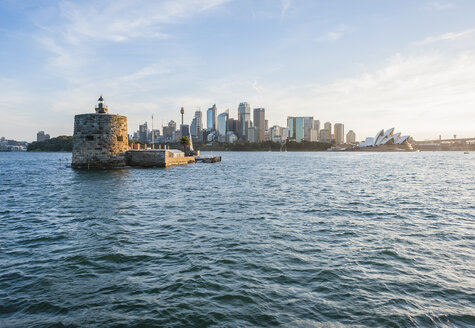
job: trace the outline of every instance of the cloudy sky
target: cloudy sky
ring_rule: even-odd
[[[345,130],[354,129],[359,139],[375,134],[379,129],[393,127],[418,139],[459,136],[475,137],[475,1],[471,0],[331,0],[170,0],[30,1],[0,0],[0,136],[30,141],[35,139],[37,131],[44,130],[53,136],[72,134],[74,114],[92,112],[98,97],[103,94],[111,112],[128,116],[130,133],[154,115],[154,125],[158,126],[172,119],[179,121],[179,107],[185,106],[185,120],[190,122],[195,109],[205,110],[216,102],[219,111],[229,108],[232,117],[237,117],[238,102],[247,101],[254,107],[264,107],[271,125],[285,125],[287,116],[310,116],[325,121],[345,123]]]

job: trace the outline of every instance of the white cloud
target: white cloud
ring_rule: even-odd
[[[338,40],[342,38],[345,34],[347,32],[351,30],[351,28],[345,25],[341,25],[331,31],[329,31],[315,38],[315,41],[330,41],[330,42]]]
[[[219,107],[230,107],[232,113],[244,94],[252,107],[265,107],[270,124],[286,125],[286,117],[291,115],[311,116],[324,122],[327,121],[344,123],[347,130],[353,129],[360,138],[373,135],[380,129],[395,126],[397,130],[420,139],[454,134],[468,136],[474,136],[475,109],[475,53],[467,52],[459,55],[448,55],[436,54],[413,56],[396,55],[390,58],[378,69],[369,70],[358,76],[343,79],[326,84],[284,84],[278,81],[274,82],[257,79],[238,79],[234,76],[217,82],[221,87],[213,90]]]
[[[448,2],[432,2],[428,3],[428,5],[433,8],[439,10],[445,10],[454,8],[454,6],[452,3]]]
[[[292,0],[281,0],[281,18],[283,18],[288,10],[291,6],[292,2]]]
[[[469,29],[464,31],[458,32],[452,32],[443,34],[436,36],[432,36],[425,39],[421,41],[414,42],[415,45],[424,45],[438,42],[443,41],[452,41],[461,39],[469,37],[475,34],[475,29]]]
[[[169,38],[168,34],[163,31],[163,24],[178,24],[197,14],[214,9],[230,0],[190,0],[172,1],[118,0],[108,1],[93,2],[77,4],[73,2],[65,1],[60,4],[60,14],[65,20],[65,31],[66,39],[73,44],[79,42],[92,39],[121,42],[136,38]]]
[[[166,74],[171,72],[170,66],[166,64],[162,64],[157,63],[150,65],[143,68],[138,71],[128,75],[118,79],[123,82],[128,81],[136,81],[141,80],[145,78],[152,77],[158,75]]]
[[[46,16],[39,14],[36,23],[40,30],[33,38],[47,51],[52,54],[48,64],[54,67],[55,71],[70,82],[79,79],[74,75],[98,56],[97,49],[102,46],[101,43],[124,43],[136,39],[144,38],[151,39],[164,39],[172,37],[166,30],[169,26],[184,23],[195,16],[218,8],[231,0],[183,0],[179,1],[169,0],[158,1],[136,0],[106,0],[102,1],[87,1],[79,3],[70,1],[61,1],[58,6],[57,15]]]
[[[170,77],[166,69],[170,64],[161,62],[141,68],[134,73],[115,79],[90,80],[74,88],[47,95],[47,99],[33,97],[35,104],[25,103],[26,97],[19,92],[21,86],[11,86],[11,81],[0,81],[0,103],[6,114],[13,113],[9,119],[0,122],[0,130],[10,137],[17,137],[16,132],[26,129],[32,133],[42,129],[54,135],[72,133],[72,118],[74,114],[92,111],[99,92],[103,92],[111,112],[128,115],[129,132],[136,130],[138,125],[154,114],[156,126],[171,119],[177,120],[179,107],[185,106],[185,120],[190,121],[194,111],[200,107],[203,111],[215,102],[221,111],[229,107],[232,117],[236,116],[238,102],[247,101],[254,107],[265,107],[270,124],[285,125],[287,115],[313,116],[323,122],[327,121],[344,123],[346,130],[353,129],[359,139],[375,134],[377,130],[394,126],[403,133],[413,135],[416,139],[435,138],[439,135],[474,136],[475,102],[475,52],[465,52],[457,55],[436,53],[414,56],[397,54],[389,58],[376,69],[367,69],[361,74],[327,83],[300,84],[282,80],[267,80],[263,77],[234,75],[217,80],[203,79],[192,87],[180,88],[183,79]],[[32,114],[16,115],[18,110],[34,106],[50,109],[41,111],[41,118],[36,119]],[[54,117],[55,126],[48,122],[44,117]],[[10,126],[1,125],[5,121],[11,121]]]

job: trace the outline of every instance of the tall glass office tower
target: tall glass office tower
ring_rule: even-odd
[[[217,127],[217,108],[215,103],[212,107],[207,110],[207,129],[210,131],[216,131]]]
[[[238,109],[238,137],[242,140],[247,140],[248,130],[249,127],[251,126],[250,121],[250,106],[247,102],[243,102],[239,104]]]

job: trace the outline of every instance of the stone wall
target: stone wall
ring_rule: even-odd
[[[72,165],[73,168],[109,168],[122,167],[126,165],[125,153],[128,149],[127,119],[125,116],[106,114],[83,114],[75,116],[74,127]]]
[[[131,166],[148,167],[166,167],[166,159],[169,155],[167,150],[130,150],[126,152],[126,157],[127,165]]]
[[[172,157],[173,153],[168,150],[128,150],[126,153],[126,157],[127,165],[134,167],[166,167],[179,165],[183,165],[196,162],[194,156],[190,156]]]

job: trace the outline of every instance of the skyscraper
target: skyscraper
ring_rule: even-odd
[[[250,106],[247,102],[243,102],[239,104],[238,109],[238,138],[242,140],[247,140],[248,128],[251,126],[250,121]]]
[[[314,126],[313,117],[303,117],[304,125],[304,140],[307,141],[313,141],[312,139],[312,135]]]
[[[164,136],[166,140],[173,140],[175,139],[176,125],[176,121],[175,123],[172,119],[168,124],[169,125],[165,126],[162,127],[163,135]]]
[[[215,103],[212,107],[207,110],[207,129],[211,131],[216,131],[217,127],[217,108]]]
[[[287,126],[289,129],[289,139],[299,142],[305,140],[305,118],[303,117],[288,117],[287,122]]]
[[[351,130],[347,133],[346,137],[348,145],[349,144],[355,144],[356,142],[356,135],[354,131],[352,130]]]
[[[345,141],[344,136],[344,124],[340,123],[335,123],[334,126],[334,135],[336,142],[336,144],[344,144]]]
[[[229,109],[218,115],[218,130],[217,128],[218,136],[218,140],[219,142],[219,137],[225,137],[228,130],[228,129]]]
[[[149,132],[147,122],[143,123],[145,124],[139,125],[139,141],[147,143],[148,141],[149,136]]]
[[[289,129],[289,139],[293,139],[297,142],[306,141],[316,141],[314,129],[314,124],[313,117],[288,117],[287,122],[287,126]]]
[[[232,118],[229,118],[228,121],[228,132],[230,131],[236,135],[237,137],[238,133],[238,121]]]
[[[253,111],[253,118],[254,126],[256,129],[256,133],[255,138],[256,142],[262,142],[264,141],[265,133],[265,109],[263,108],[255,108]]]
[[[202,113],[199,109],[198,111],[195,111],[195,115],[192,121],[190,129],[191,129],[191,135],[195,137],[199,137],[201,135],[201,131],[203,127],[202,120]]]
[[[320,130],[320,142],[330,143],[331,141],[331,135],[329,130],[325,128]]]
[[[318,120],[314,120],[314,134],[315,136],[312,141],[318,141],[320,138],[320,121]]]
[[[332,126],[330,122],[326,122],[325,124],[324,122],[324,129],[328,130],[331,137],[332,131]]]
[[[250,142],[256,142],[257,136],[257,128],[253,126],[252,126],[248,128],[247,141]]]
[[[190,132],[190,126],[187,124],[181,124],[180,127],[180,137],[186,137],[190,138],[191,137]]]

